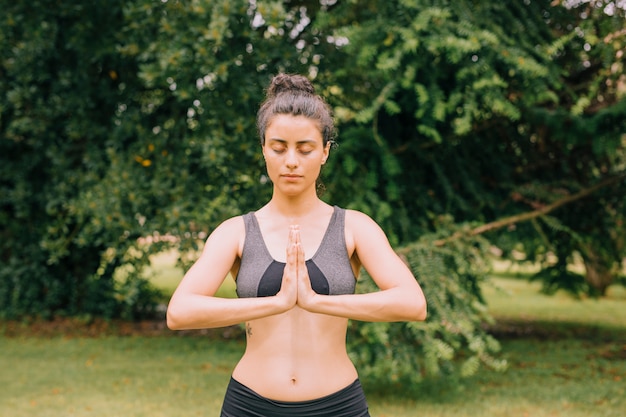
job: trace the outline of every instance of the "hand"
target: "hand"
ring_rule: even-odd
[[[286,259],[286,265],[284,269],[281,286],[277,296],[282,298],[285,303],[285,311],[290,309],[297,303],[298,277],[298,266],[297,262],[298,256],[298,231],[296,230],[296,226],[291,226],[289,232]]]
[[[316,295],[316,294],[312,288],[306,265],[304,251],[301,243],[299,230],[298,226],[295,226],[295,234],[297,254],[296,258],[297,278],[297,305],[307,310],[312,305],[313,299]]]

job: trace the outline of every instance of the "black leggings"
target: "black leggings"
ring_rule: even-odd
[[[335,417],[370,417],[366,400],[362,387],[358,379],[346,388],[324,397],[307,401],[289,402],[272,400],[261,396],[249,388],[238,382],[231,377],[225,396],[221,413],[221,417]]]

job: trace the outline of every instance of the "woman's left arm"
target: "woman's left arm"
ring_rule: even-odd
[[[312,312],[365,321],[422,321],[426,319],[427,311],[426,302],[422,289],[410,270],[392,248],[383,230],[368,216],[357,211],[346,210],[346,239],[354,248],[354,254],[381,291],[363,294],[333,295],[319,295],[312,290],[304,262],[304,254],[298,257],[299,272],[298,304],[303,308]]]

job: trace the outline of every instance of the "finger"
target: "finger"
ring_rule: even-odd
[[[306,266],[305,255],[303,247],[300,240],[300,235],[298,231],[296,235],[297,245],[297,250],[296,259],[298,274],[298,276],[304,278],[308,278],[308,270]]]
[[[298,254],[301,250],[300,237],[299,227],[297,225],[293,225],[292,227],[293,233],[293,242],[294,246],[296,249],[296,256],[297,254],[296,260],[300,259]]]
[[[303,267],[305,262],[305,256],[304,251],[302,246],[299,241],[297,244],[297,262],[299,266]]]
[[[294,240],[293,233],[293,228],[290,226],[288,234],[287,248],[287,254],[289,254],[290,249],[293,245]]]
[[[295,250],[296,238],[295,234],[295,230],[293,226],[290,226],[289,230],[288,239],[287,249],[288,255],[290,250]]]
[[[286,262],[287,264],[287,268],[292,268],[293,270],[297,264],[298,249],[296,244],[295,241],[291,241],[293,242],[290,242],[287,248],[287,258]]]
[[[290,225],[289,229],[288,244],[292,245],[295,241],[295,227],[294,225]]]
[[[297,243],[301,242],[300,241],[300,233],[299,226],[297,225],[292,225],[292,228],[294,232],[294,241]]]

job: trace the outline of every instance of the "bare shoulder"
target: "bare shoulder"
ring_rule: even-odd
[[[232,217],[224,221],[216,228],[214,232],[224,233],[237,232],[237,231],[242,232],[244,231],[244,218],[243,214],[238,216]]]
[[[376,251],[389,248],[389,243],[387,237],[382,229],[375,220],[368,215],[360,211],[347,209],[345,217],[345,235],[346,243],[350,253],[356,253],[359,257],[363,255],[365,251],[372,253]]]
[[[367,235],[373,232],[382,233],[382,229],[380,227],[371,217],[364,213],[359,211],[355,210],[346,209],[346,213],[345,217],[346,227],[352,234],[363,234]]]
[[[243,216],[235,216],[224,221],[213,230],[206,241],[205,248],[208,247],[214,250],[217,248],[224,250],[232,250],[237,249],[237,252],[240,253],[245,237],[245,228]]]

